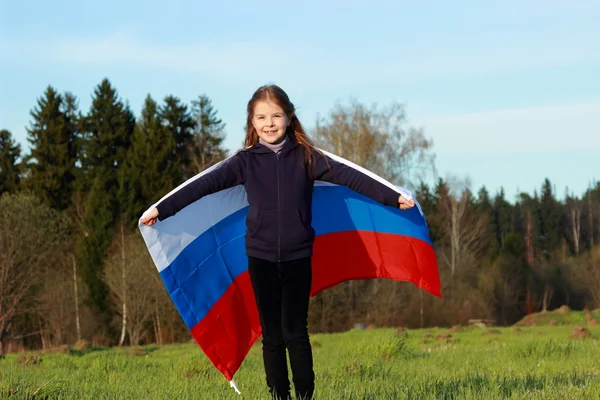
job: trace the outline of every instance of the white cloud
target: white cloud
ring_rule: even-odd
[[[205,73],[217,76],[241,76],[257,73],[268,75],[275,73],[286,67],[285,63],[294,61],[291,55],[277,54],[277,62],[254,43],[250,42],[235,42],[223,44],[213,41],[200,42],[189,44],[155,43],[147,42],[128,32],[118,32],[102,36],[78,38],[66,38],[26,41],[0,42],[0,59],[30,63],[34,61],[55,62],[67,64],[69,68],[78,67],[100,67],[133,66],[137,68],[156,68],[179,72]]]
[[[83,64],[105,65],[110,64],[124,63],[184,71],[205,72],[232,74],[243,72],[252,67],[256,63],[260,64],[253,55],[253,45],[249,43],[235,43],[228,46],[220,46],[215,43],[206,42],[202,43],[182,45],[156,44],[145,43],[128,34],[119,33],[102,37],[84,39],[66,40],[56,44],[56,48],[53,52],[60,61],[73,62]]]
[[[429,137],[433,138],[435,151],[440,154],[515,154],[580,150],[598,150],[600,160],[600,102],[502,110],[425,118],[421,124]]]
[[[590,40],[590,32],[572,32],[566,37],[535,37],[519,38],[507,33],[471,38],[446,38],[442,36],[418,41],[399,41],[377,42],[366,49],[352,47],[343,51],[335,50],[335,42],[327,41],[319,42],[303,41],[285,46],[275,43],[262,44],[250,41],[224,42],[215,40],[186,44],[148,42],[131,32],[123,31],[101,36],[77,38],[45,39],[47,41],[4,43],[1,57],[7,59],[55,61],[86,66],[114,66],[120,64],[171,70],[175,72],[199,72],[221,77],[267,77],[278,80],[286,76],[296,76],[301,85],[347,85],[351,83],[411,83],[418,79],[470,77],[479,75],[492,76],[499,73],[553,66],[574,65],[600,61],[600,42]]]

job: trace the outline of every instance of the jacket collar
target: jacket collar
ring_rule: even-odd
[[[274,152],[259,142],[250,150],[250,151],[254,153],[261,154],[275,154]],[[297,145],[297,144],[289,135],[281,150],[281,154],[285,154],[294,149]]]

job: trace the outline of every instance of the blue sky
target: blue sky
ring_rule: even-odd
[[[232,150],[241,146],[246,102],[257,87],[270,81],[284,87],[297,107],[300,119],[310,130],[319,114],[326,115],[337,102],[345,102],[351,96],[364,103],[386,105],[395,100],[405,104],[410,124],[424,128],[426,136],[433,138],[438,175],[470,179],[474,190],[485,184],[493,194],[502,186],[511,201],[519,189],[531,193],[548,177],[561,197],[567,189],[581,195],[591,181],[600,179],[600,23],[600,2],[576,1],[429,2],[425,4],[403,1],[306,1],[302,2],[252,1],[189,2],[179,1],[17,1],[0,0],[0,128],[9,129],[25,149],[31,110],[48,85],[77,95],[83,112],[89,110],[92,90],[106,76],[138,116],[147,93],[159,100],[171,93],[187,103],[201,94],[208,94],[226,125],[226,146]]]

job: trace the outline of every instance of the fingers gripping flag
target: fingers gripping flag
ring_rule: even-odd
[[[173,216],[152,226],[139,225],[142,235],[170,296],[194,338],[214,365],[234,385],[232,379],[253,344],[262,332],[253,292],[247,269],[247,258],[245,254],[245,220],[249,207],[244,186],[237,186],[204,197],[186,207]],[[402,281],[409,281],[435,295],[441,297],[437,262],[425,219],[419,204],[406,211],[383,205],[346,187],[317,181],[313,193],[313,224],[316,234],[314,246],[311,296],[344,281],[358,279],[387,278]],[[414,197],[410,191],[395,186],[372,173],[344,159],[325,152],[330,157],[360,171],[389,186],[407,198]],[[185,182],[164,197],[169,196],[191,182],[221,166],[220,163]]]

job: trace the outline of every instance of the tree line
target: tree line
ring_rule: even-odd
[[[84,339],[98,346],[150,343],[162,344],[189,340],[189,334],[167,294],[137,228],[137,220],[144,210],[177,185],[226,157],[225,126],[208,96],[200,95],[188,105],[172,94],[157,102],[148,94],[138,117],[105,78],[93,91],[91,107],[83,113],[75,95],[48,87],[32,110],[27,132],[30,150],[25,154],[7,130],[0,130],[0,352],[60,345]],[[441,178],[431,187],[424,178],[436,169],[432,143],[423,130],[408,125],[404,107],[396,102],[386,107],[366,106],[353,99],[349,104],[336,104],[325,117],[319,116],[310,135],[320,147],[360,164],[394,183],[412,186],[425,213],[438,258],[444,299],[437,299],[405,283],[383,280],[347,281],[312,298],[309,319],[311,330],[328,332],[347,329],[357,322],[382,326],[401,325],[413,327],[465,323],[471,318],[493,319],[497,324],[510,324],[529,313],[567,304],[573,308],[598,307],[600,300],[599,228],[600,210],[600,183],[578,196],[568,192],[561,201],[548,178],[542,184],[539,193],[521,193],[513,203],[507,200],[502,190],[492,195],[482,186],[475,195],[467,179]]]

